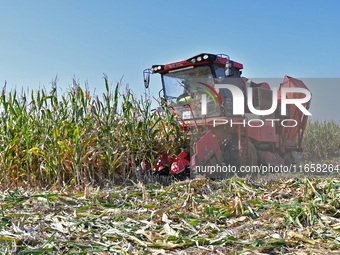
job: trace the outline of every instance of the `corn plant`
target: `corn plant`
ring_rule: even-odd
[[[129,89],[124,93],[119,93],[120,84],[109,86],[108,77],[104,77],[106,91],[102,94],[102,99],[90,93],[87,89],[83,90],[74,79],[72,88],[58,99],[56,85],[49,93],[44,90],[32,91],[28,96],[24,92],[20,96],[15,92],[6,93],[5,87],[2,91],[0,101],[0,179],[3,186],[36,185],[49,187],[53,185],[82,185],[90,183],[104,184],[106,182],[114,182],[115,178],[119,180],[136,177],[139,168],[150,172],[160,154],[166,152],[170,155],[174,155],[187,146],[186,141],[186,134],[179,119],[165,105],[160,113],[151,109],[151,101],[147,98],[137,98]]]
[[[309,121],[304,134],[303,145],[304,150],[303,155],[306,160],[314,161],[325,160],[340,157],[340,125],[333,122]]]

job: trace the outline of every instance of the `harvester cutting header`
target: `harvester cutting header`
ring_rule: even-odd
[[[158,172],[170,172],[175,175],[191,169],[192,174],[202,166],[223,165],[231,165],[237,167],[247,165],[288,165],[298,163],[300,159],[301,144],[309,113],[311,93],[301,80],[286,76],[278,89],[271,89],[267,82],[255,83],[245,77],[241,77],[243,64],[230,60],[228,55],[220,54],[216,55],[203,53],[190,58],[161,65],[153,65],[152,68],[144,70],[144,80],[145,88],[149,87],[150,74],[159,73],[162,79],[162,88],[160,92],[168,107],[172,108],[183,120],[185,124],[194,134],[190,148],[171,160],[165,159],[163,155],[153,171]]]

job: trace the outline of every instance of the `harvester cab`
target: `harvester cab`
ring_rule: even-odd
[[[231,165],[235,166],[233,173],[238,173],[241,166],[264,164],[280,165],[285,164],[297,163],[300,158],[298,152],[302,150],[301,146],[303,134],[308,117],[300,111],[302,106],[308,111],[310,100],[301,101],[301,105],[287,105],[284,115],[279,113],[282,100],[290,98],[304,98],[303,93],[290,93],[286,98],[282,98],[280,92],[286,88],[292,88],[305,89],[309,91],[302,81],[286,76],[278,91],[272,90],[267,83],[255,83],[241,76],[243,65],[230,59],[228,55],[203,53],[190,58],[161,65],[153,65],[152,68],[144,70],[144,87],[149,88],[150,74],[161,73],[163,98],[168,106],[172,108],[182,119],[187,127],[195,126],[199,134],[190,145],[191,152],[189,158],[181,169],[171,169],[171,173],[176,174],[182,172],[184,168],[190,168],[191,173],[197,173],[201,166],[221,165],[219,166]],[[254,113],[270,109],[271,113],[265,117]],[[240,111],[236,111],[233,107],[239,107]],[[250,99],[251,105],[249,105],[248,95]]]
[[[226,55],[200,54],[191,58],[163,65],[153,65],[152,68],[144,71],[144,79],[145,87],[148,88],[150,79],[150,74],[155,73],[161,74],[163,87],[163,97],[169,106],[174,107],[178,113],[184,120],[202,117],[201,105],[202,101],[202,94],[208,95],[208,108],[208,115],[212,117],[220,116],[225,114],[217,103],[221,102],[226,104],[230,107],[231,95],[228,90],[221,90],[222,99],[219,95],[213,88],[215,84],[223,83],[234,84],[244,90],[244,84],[240,78],[241,76],[243,65],[232,60]]]

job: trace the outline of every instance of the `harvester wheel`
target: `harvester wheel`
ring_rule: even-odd
[[[249,165],[253,166],[258,165],[258,160],[257,153],[256,149],[254,145],[250,140],[249,143]]]

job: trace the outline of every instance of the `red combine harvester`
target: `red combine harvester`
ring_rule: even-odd
[[[303,135],[306,126],[310,101],[310,92],[302,81],[286,75],[278,90],[271,89],[267,82],[255,83],[245,77],[241,77],[243,65],[237,62],[230,60],[229,56],[222,54],[217,55],[203,53],[190,58],[162,65],[153,65],[152,68],[144,70],[144,80],[145,88],[149,87],[150,74],[161,73],[164,98],[166,104],[176,112],[190,129],[191,143],[186,150],[170,160],[166,155],[162,155],[154,168],[154,172],[164,172],[165,166],[170,174],[179,174],[188,171],[194,174],[203,167],[212,166],[230,166],[238,168],[242,166],[270,165],[275,166],[295,164],[299,162]]]

